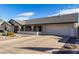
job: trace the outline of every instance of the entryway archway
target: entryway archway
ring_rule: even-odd
[[[19,28],[18,26],[14,26],[14,33],[18,33],[16,32],[20,29]]]

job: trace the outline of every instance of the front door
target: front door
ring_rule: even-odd
[[[19,27],[18,26],[14,26],[14,31],[16,34],[19,29]]]

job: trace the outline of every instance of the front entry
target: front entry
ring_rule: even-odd
[[[42,26],[34,26],[33,31],[37,31],[41,32],[42,30]]]
[[[18,26],[14,26],[14,33],[18,33],[16,32],[20,29],[19,28]]]

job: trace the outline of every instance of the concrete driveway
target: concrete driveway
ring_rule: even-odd
[[[50,51],[53,50],[57,50],[61,49],[64,44],[64,43],[59,42],[57,41],[63,38],[61,37],[55,36],[51,36],[46,35],[42,36],[28,36],[15,39],[11,40],[0,41],[0,53],[3,54],[50,54]]]

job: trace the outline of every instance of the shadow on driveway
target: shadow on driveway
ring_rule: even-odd
[[[38,51],[43,52],[45,52],[49,50],[49,51],[55,49],[60,49],[58,48],[50,48],[38,47],[17,47],[15,48],[22,49],[26,49]],[[79,54],[79,51],[61,51],[61,49],[58,51],[51,51],[51,54]]]
[[[38,51],[42,51],[42,52],[55,49],[60,49],[58,48],[50,48],[38,47],[15,47],[21,49],[26,49]]]
[[[67,43],[72,44],[79,44],[79,40],[74,37],[62,37],[62,39],[61,39],[57,42],[61,42],[67,44]]]
[[[55,51],[52,53],[61,54],[79,54],[79,51]]]
[[[41,52],[51,51],[52,54],[79,54],[79,51],[72,51],[70,50],[70,51],[62,51],[63,48],[64,48],[64,46],[62,48],[48,48],[48,47],[15,47],[19,49],[29,49],[29,50],[41,51]],[[62,39],[59,39],[59,41],[58,42],[61,42],[66,44],[79,44],[79,40],[76,39],[76,38],[73,37],[64,37]],[[54,51],[54,50],[59,50],[59,51]],[[51,50],[52,50],[52,51]]]
[[[69,51],[62,51],[65,45],[68,44],[75,44],[73,45],[78,44],[79,44],[79,40],[74,37],[64,37],[57,42],[60,42],[65,43],[63,47],[58,51],[53,51],[57,54],[79,54],[79,51],[72,51],[73,49]]]

